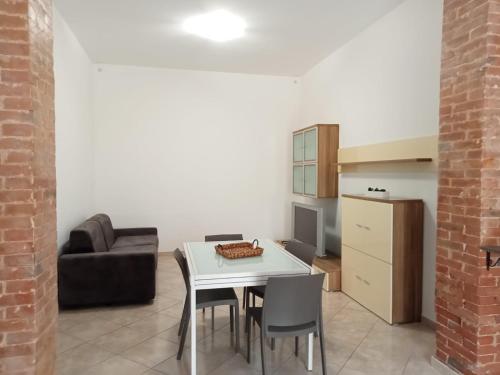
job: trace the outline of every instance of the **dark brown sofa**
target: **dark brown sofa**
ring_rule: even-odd
[[[107,304],[144,302],[154,299],[156,291],[156,270],[158,247],[158,237],[156,228],[136,228],[114,229],[110,219],[106,214],[98,214],[85,221],[71,231],[69,240],[64,246],[58,258],[58,291],[59,305],[63,307]]]

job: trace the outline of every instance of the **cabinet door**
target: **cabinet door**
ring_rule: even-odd
[[[293,161],[296,162],[300,162],[304,160],[304,133],[298,133],[293,135]]]
[[[299,194],[303,194],[304,192],[304,167],[302,166],[294,166],[293,169],[293,193]]]
[[[342,270],[341,274],[342,280],[342,291],[381,317],[388,322],[392,324],[392,266],[386,263],[364,254],[343,244],[342,246]]]
[[[386,262],[392,265],[392,248],[393,226],[393,205],[391,204],[344,197],[342,200],[342,243],[362,252]]]
[[[314,128],[304,132],[304,160],[307,161],[316,161],[317,159],[317,130],[318,129]]]
[[[304,168],[304,194],[314,196],[318,195],[317,194],[317,168],[316,164],[311,164],[313,165],[305,165]]]

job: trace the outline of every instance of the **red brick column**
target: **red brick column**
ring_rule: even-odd
[[[54,373],[55,353],[55,327],[57,314],[56,261],[55,167],[54,124],[54,93],[52,45],[52,0],[0,0],[0,263],[0,374],[50,374]]]
[[[500,0],[444,0],[444,12],[441,89],[439,156],[440,162],[436,296],[437,330],[437,358],[465,374],[500,374],[500,268],[486,271],[484,254],[478,249],[481,245],[500,244]]]

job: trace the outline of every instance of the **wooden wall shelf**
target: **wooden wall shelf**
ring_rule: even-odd
[[[418,138],[407,139],[390,142],[338,149],[338,171],[341,172],[343,166],[370,164],[403,163],[414,162],[420,163],[423,162],[432,162],[437,156],[437,136],[430,136]]]

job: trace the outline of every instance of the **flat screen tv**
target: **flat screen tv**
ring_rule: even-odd
[[[315,246],[317,248],[316,253],[317,256],[325,256],[325,225],[324,221],[323,208],[315,206],[294,202],[292,202],[292,239]]]

